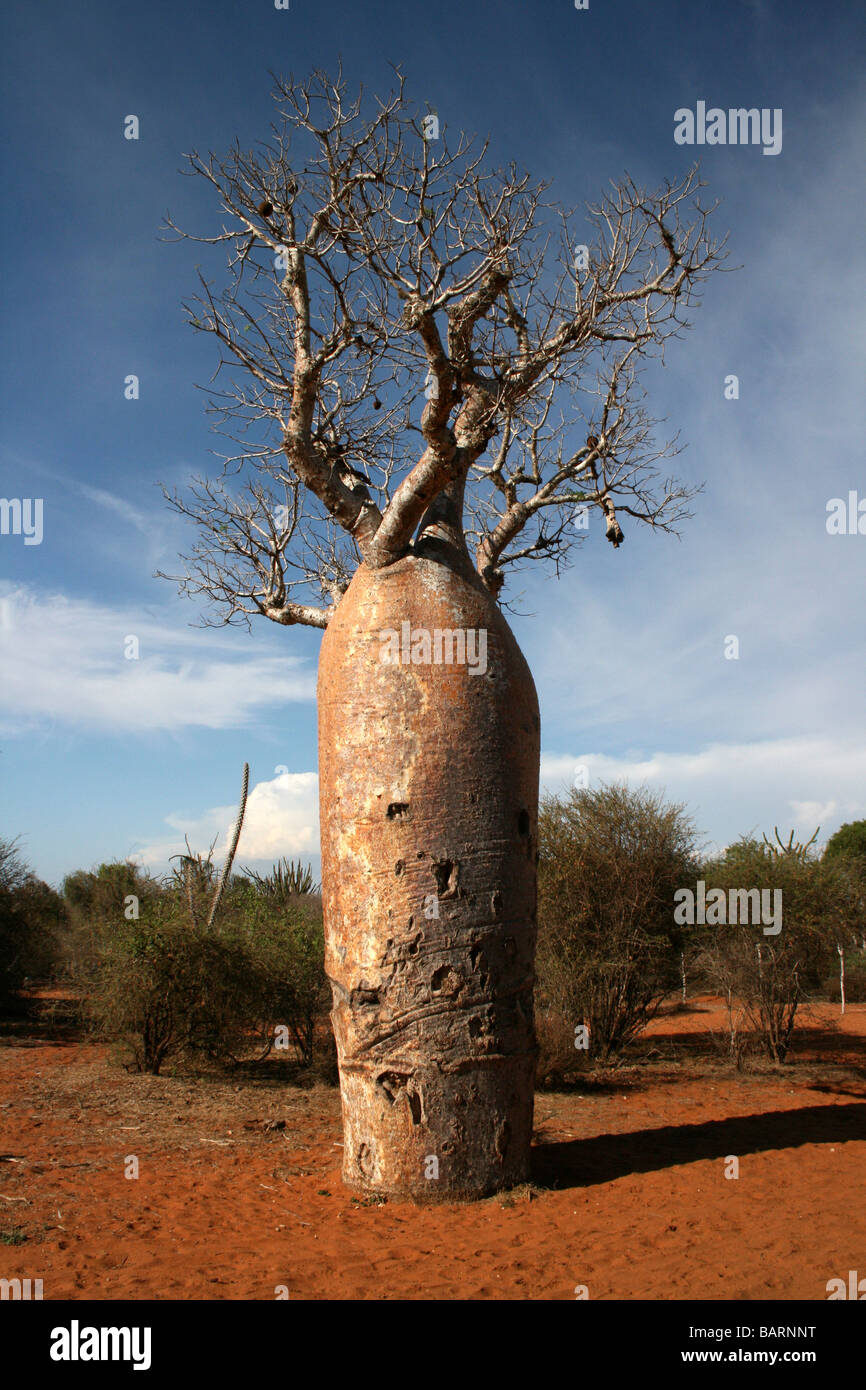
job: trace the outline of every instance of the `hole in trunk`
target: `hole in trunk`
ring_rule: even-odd
[[[459,863],[446,859],[442,860],[433,861],[432,867],[437,887],[437,897],[442,898],[452,898],[458,895]]]
[[[509,1121],[505,1120],[502,1124],[497,1135],[495,1145],[497,1155],[501,1163],[504,1163],[506,1156],[511,1134],[511,1127]]]
[[[528,810],[520,810],[518,813],[518,830],[520,835],[525,835],[529,834],[530,828],[530,818]]]
[[[449,963],[442,966],[433,973],[431,980],[431,988],[434,993],[450,994],[458,991],[462,983],[461,979]]]
[[[367,986],[363,983],[352,990],[349,997],[350,1008],[379,1006],[380,1001],[380,993],[378,989]]]
[[[422,1113],[421,1100],[420,1096],[411,1084],[411,1075],[394,1071],[389,1071],[381,1074],[376,1078],[376,1084],[384,1093],[388,1100],[389,1104],[393,1105],[405,1091],[413,1125],[421,1123]]]
[[[399,802],[389,803],[386,814],[389,820],[402,819],[406,819],[410,818],[410,808],[408,803]]]
[[[390,1071],[380,1074],[375,1081],[388,1098],[389,1103],[393,1104],[402,1090],[407,1084],[408,1076],[394,1071]]]

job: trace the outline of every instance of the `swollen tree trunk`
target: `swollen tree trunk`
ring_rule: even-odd
[[[539,724],[537,697],[529,668],[492,596],[457,551],[433,545],[380,570],[361,565],[322,638],[318,687],[322,870],[327,972],[331,982],[344,1123],[343,1179],[351,1189],[427,1202],[479,1197],[528,1178],[536,1049],[532,1005],[535,938]]]

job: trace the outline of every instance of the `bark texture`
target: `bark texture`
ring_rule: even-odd
[[[428,1202],[479,1197],[528,1178],[535,1062],[532,998],[535,939],[539,715],[533,678],[501,611],[470,567],[435,545],[381,570],[361,565],[323,637],[318,685],[322,866],[327,970],[332,987],[344,1122],[343,1181],[356,1190]],[[467,662],[383,660],[386,632],[398,633],[403,655],[407,622],[420,655],[425,631],[435,655],[435,631],[486,633],[486,671]]]

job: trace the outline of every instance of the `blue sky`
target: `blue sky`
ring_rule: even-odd
[[[645,378],[652,408],[688,445],[676,471],[705,487],[679,540],[633,529],[616,552],[596,529],[561,580],[526,572],[511,590],[514,629],[535,673],[542,710],[543,785],[560,791],[584,765],[591,780],[629,777],[687,803],[705,839],[720,845],[751,829],[823,830],[865,815],[866,534],[828,535],[827,501],[853,492],[866,500],[863,186],[866,92],[863,7],[763,0],[712,6],[668,0],[594,0],[581,12],[569,0],[354,4],[293,1],[285,12],[264,1],[179,6],[158,1],[142,6],[7,3],[3,18],[4,293],[0,497],[44,499],[43,543],[0,534],[0,836],[18,836],[34,869],[52,883],[73,869],[132,854],[159,870],[188,834],[195,848],[225,840],[245,759],[253,788],[240,860],[258,864],[284,853],[317,862],[315,670],[320,634],[260,621],[252,630],[201,630],[195,607],[152,573],[172,565],[191,537],[159,492],[213,466],[214,439],[200,390],[216,363],[211,341],[186,327],[180,303],[194,292],[198,247],[159,240],[164,213],[203,228],[217,216],[202,184],[179,176],[184,153],[263,139],[271,116],[269,69],[299,76],[341,60],[350,85],[386,93],[397,62],[418,102],[429,101],[450,128],[490,135],[495,162],[518,161],[569,206],[593,200],[625,170],[650,187],[683,173],[697,151],[674,143],[674,111],[697,105],[783,109],[783,150],[770,158],[755,146],[704,146],[700,164],[738,271],[710,281],[691,330]],[[141,139],[123,140],[123,118],[139,115]],[[124,400],[123,378],[140,376],[140,400]],[[140,660],[123,659],[126,635],[139,636]],[[724,378],[739,376],[739,400],[724,399]],[[739,660],[724,659],[725,637],[739,637]]]

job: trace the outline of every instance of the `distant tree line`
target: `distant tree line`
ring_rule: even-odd
[[[279,1051],[302,1066],[334,1076],[333,1045],[327,1020],[329,996],[325,974],[321,900],[309,870],[283,859],[267,875],[251,870],[231,875],[213,922],[208,921],[218,885],[212,859],[192,852],[180,857],[172,872],[160,879],[127,860],[69,874],[59,895],[29,874],[13,846],[3,860],[0,844],[0,867],[7,866],[0,894],[0,944],[5,1012],[20,1010],[28,985],[38,982],[67,984],[77,995],[79,1015],[97,1035],[120,1043],[127,1066],[154,1073],[181,1054],[230,1063]]]
[[[727,1024],[721,1044],[736,1067],[760,1053],[780,1065],[789,1055],[797,1019],[811,1000],[866,1002],[866,821],[843,825],[819,854],[812,841],[745,836],[718,855],[702,855],[685,808],[645,789],[605,785],[543,798],[539,820],[539,922],[536,998],[540,1082],[561,1082],[590,1066],[616,1064],[663,1005],[705,992],[722,998]],[[336,1080],[320,896],[309,869],[283,859],[265,874],[250,869],[228,874],[220,886],[211,858],[188,850],[162,878],[127,860],[71,873],[58,893],[28,869],[16,840],[0,840],[0,1015],[7,1020],[25,1014],[37,985],[63,987],[75,997],[79,1017],[97,1035],[117,1043],[128,1068],[155,1073],[176,1060],[236,1063],[282,1053],[299,1069]],[[684,922],[675,905],[687,889],[708,903],[733,900],[752,889],[781,894],[782,914],[779,931],[756,921],[720,925],[707,909],[704,921]]]

